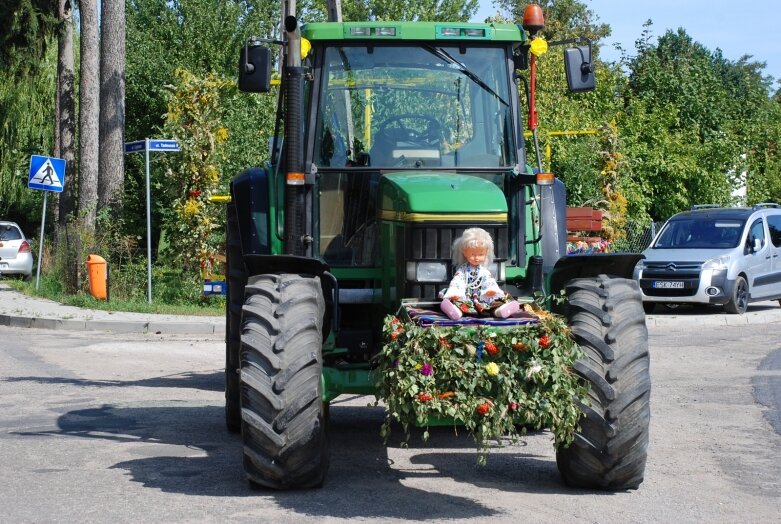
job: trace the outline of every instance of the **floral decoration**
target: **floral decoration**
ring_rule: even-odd
[[[384,402],[388,414],[381,431],[387,441],[393,423],[400,422],[405,434],[404,445],[408,441],[410,426],[450,423],[464,426],[477,442],[479,463],[485,462],[490,443],[506,438],[515,440],[528,429],[550,429],[557,447],[571,444],[581,413],[579,402],[586,403],[587,387],[572,370],[574,363],[582,355],[562,317],[538,310],[540,323],[513,327],[477,326],[434,327],[424,328],[394,316],[386,317],[384,325],[385,344],[378,358],[378,399]],[[428,439],[428,430],[422,436]]]

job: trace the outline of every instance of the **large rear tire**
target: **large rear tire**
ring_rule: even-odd
[[[329,466],[329,447],[321,383],[322,363],[322,327],[325,305],[319,277],[292,274],[250,276],[245,290],[241,335],[241,408],[245,471],[251,483],[274,489],[309,488],[322,485]]]
[[[583,414],[572,446],[558,450],[557,464],[565,482],[574,487],[616,490],[636,489],[643,481],[649,437],[650,409],[650,384],[648,337],[640,291],[637,282],[628,279],[614,278],[601,275],[595,278],[574,279],[567,284],[569,325],[576,340],[586,355],[575,363],[575,372],[590,384],[589,405],[582,405]]]
[[[227,233],[226,266],[227,287],[226,294],[226,332],[225,407],[226,427],[233,432],[239,432],[241,428],[241,416],[239,376],[241,340],[241,316],[244,299],[244,291],[247,281],[247,273],[242,256],[242,250],[238,219],[235,204],[228,202],[226,212]]]

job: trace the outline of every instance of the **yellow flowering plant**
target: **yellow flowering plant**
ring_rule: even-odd
[[[570,445],[581,414],[578,402],[586,403],[587,388],[572,370],[575,361],[582,355],[562,317],[540,311],[540,322],[533,324],[506,327],[488,326],[419,327],[416,323],[393,316],[386,317],[383,330],[385,343],[378,357],[378,401],[384,401],[387,414],[381,433],[387,442],[393,423],[401,423],[405,436],[403,444],[407,444],[411,425],[424,427],[423,439],[428,439],[428,425],[461,424],[477,443],[480,464],[485,462],[490,442],[505,439],[515,440],[529,429],[550,429],[557,447]]]
[[[217,165],[224,156],[224,148],[229,134],[223,123],[220,95],[231,85],[228,81],[210,74],[201,78],[184,69],[178,69],[175,74],[177,85],[169,86],[168,109],[164,131],[167,136],[175,137],[180,142],[181,152],[171,159],[164,186],[169,193],[171,207],[161,211],[168,245],[166,255],[168,259],[180,263],[183,270],[195,273],[200,270],[211,274],[211,265],[216,255],[222,251],[219,243],[222,207],[210,203],[209,198],[219,190],[220,174]]]

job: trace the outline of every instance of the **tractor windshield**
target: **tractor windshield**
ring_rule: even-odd
[[[416,46],[341,46],[325,48],[319,116],[315,149],[316,163],[322,167],[437,168],[471,167],[500,168],[516,164],[511,118],[509,69],[504,47],[463,47],[452,45],[423,44]]]

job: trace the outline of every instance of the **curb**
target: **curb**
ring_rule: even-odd
[[[217,334],[225,334],[225,326],[204,322],[199,323],[191,322],[130,321],[57,319],[6,315],[0,315],[0,326],[71,331],[105,331],[117,333],[166,334],[194,334],[198,335]]]

